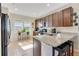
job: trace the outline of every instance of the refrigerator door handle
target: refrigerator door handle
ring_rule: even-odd
[[[10,28],[9,38],[10,40],[11,34],[11,23],[9,19],[9,30]]]

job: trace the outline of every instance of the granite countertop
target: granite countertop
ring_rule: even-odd
[[[69,40],[74,39],[72,38],[76,37],[76,34],[66,33],[61,33],[58,35],[51,36],[47,35],[39,35],[33,36],[33,38],[39,40],[41,42],[45,43],[54,47],[56,47]]]

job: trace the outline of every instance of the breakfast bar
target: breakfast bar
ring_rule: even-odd
[[[51,46],[53,51],[52,52],[52,56],[54,53],[53,54],[54,50],[53,47],[55,47],[59,46],[64,43],[68,41],[68,40],[72,40],[75,36],[76,38],[76,34],[68,33],[58,33],[60,34],[50,36],[48,35],[37,35],[33,37],[33,45],[34,43],[33,47],[34,45],[33,52],[34,52],[33,55],[36,56],[36,55],[41,56],[41,46],[42,44],[40,43],[43,43],[47,45]]]

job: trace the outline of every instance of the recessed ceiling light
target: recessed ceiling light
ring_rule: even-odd
[[[48,7],[51,5],[49,3],[45,5]]]
[[[13,9],[16,11],[18,11],[18,8]]]

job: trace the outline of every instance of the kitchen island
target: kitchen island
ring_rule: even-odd
[[[43,43],[52,47],[56,47],[60,45],[69,40],[72,40],[75,36],[76,38],[76,34],[66,33],[62,33],[55,35],[51,36],[47,35],[37,35],[33,37],[33,47],[34,45],[33,51],[33,55],[36,56],[41,56],[42,52],[41,53],[42,49],[41,50],[42,43]],[[53,48],[51,49],[53,50]],[[51,52],[53,53],[53,51]]]

